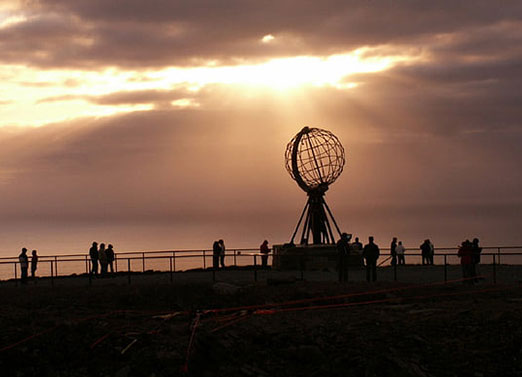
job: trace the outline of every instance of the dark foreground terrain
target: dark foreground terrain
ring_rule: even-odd
[[[395,283],[310,283],[297,281],[274,284],[247,285],[241,287],[224,284],[177,285],[159,284],[128,286],[106,284],[92,287],[56,286],[0,287],[0,376],[137,376],[152,377],[184,375],[205,376],[522,376],[522,285],[465,285],[461,283],[420,287]],[[266,306],[233,310],[229,312],[197,312],[205,309],[260,305]],[[302,300],[293,304],[275,305],[292,300]],[[311,301],[326,296],[342,297]]]

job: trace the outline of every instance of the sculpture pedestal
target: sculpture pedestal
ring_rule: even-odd
[[[273,245],[273,261],[272,265],[273,269],[286,270],[328,270],[333,271],[337,270],[339,258],[336,245],[298,245],[291,247],[284,247],[284,245]],[[348,267],[359,267],[363,265],[362,255],[358,254],[351,254],[347,256]]]

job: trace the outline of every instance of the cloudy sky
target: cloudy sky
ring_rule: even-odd
[[[297,1],[200,0],[182,1],[156,0],[1,0],[0,11],[0,253],[10,254],[22,244],[46,253],[84,250],[92,240],[111,241],[121,250],[209,247],[215,238],[224,238],[231,247],[257,246],[265,237],[275,243],[288,241],[307,197],[284,171],[284,145],[305,125],[327,129],[337,134],[348,154],[344,172],[326,196],[342,229],[365,238],[372,233],[383,246],[395,235],[413,247],[429,236],[437,246],[453,246],[464,238],[478,236],[487,244],[522,244],[522,152],[522,2],[515,0],[349,0]]]

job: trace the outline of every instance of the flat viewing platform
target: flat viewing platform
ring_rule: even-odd
[[[240,285],[256,283],[261,284],[283,284],[298,280],[303,280],[313,282],[334,282],[338,280],[338,271],[312,271],[263,269],[246,266],[247,267],[229,267],[214,271],[210,269],[197,269],[174,273],[157,271],[135,272],[121,272],[103,277],[91,277],[86,274],[52,277],[45,277],[33,279],[29,278],[27,286],[90,286],[141,284],[211,284],[215,282],[223,282]],[[377,267],[377,280],[383,282],[400,282],[412,284],[419,283],[431,283],[458,280],[462,278],[461,265],[406,265],[395,268],[391,266]],[[494,265],[488,264],[479,266],[479,275],[482,276],[481,281],[488,284],[501,283],[522,283],[522,265]],[[348,282],[364,282],[366,278],[365,267],[354,267],[349,269]],[[0,286],[22,286],[19,279],[11,279],[0,282]]]

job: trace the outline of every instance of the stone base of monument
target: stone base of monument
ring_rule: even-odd
[[[273,245],[273,257],[272,268],[282,270],[328,270],[333,271],[337,270],[339,260],[337,249],[335,245],[298,245],[289,247],[286,245]],[[361,254],[352,254],[347,257],[348,266],[353,267],[359,267],[364,265]]]

